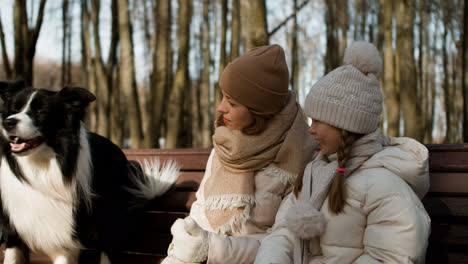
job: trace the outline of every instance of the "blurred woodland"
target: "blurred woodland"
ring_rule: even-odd
[[[0,80],[12,80],[21,77],[35,87],[57,90],[66,85],[84,86],[97,96],[97,101],[90,105],[86,124],[89,129],[109,138],[123,148],[156,148],[211,147],[211,138],[216,109],[221,97],[217,81],[225,65],[252,47],[275,43],[282,45],[286,51],[290,72],[290,89],[298,91],[298,95],[303,98],[315,81],[329,71],[341,65],[345,47],[355,40],[366,40],[375,44],[380,51],[385,65],[380,77],[384,98],[383,131],[390,136],[409,136],[425,143],[458,142],[468,141],[468,88],[467,64],[468,60],[468,0],[215,0],[9,0],[9,6],[2,1],[2,9],[11,9],[10,16],[0,15]],[[43,59],[36,47],[39,37],[50,32],[60,36],[54,52],[61,52],[61,61]],[[48,16],[54,18],[55,28],[47,30],[43,25]],[[12,30],[4,31],[8,24]]]

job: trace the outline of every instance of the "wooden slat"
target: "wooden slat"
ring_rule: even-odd
[[[468,226],[468,201],[467,197],[446,197],[428,196],[423,199],[423,203],[426,209],[430,215],[433,221],[437,220],[438,222],[451,223],[466,223]]]
[[[454,195],[468,195],[468,172],[431,172],[430,175],[430,192],[433,193],[449,194]]]
[[[467,249],[468,254],[468,225],[464,224],[450,224],[446,225],[437,223],[433,223],[432,228],[431,236],[429,240],[432,243],[442,244],[446,245],[449,249],[459,249],[463,248]]]
[[[430,171],[435,172],[468,172],[468,144],[429,144],[425,146],[430,150],[429,161]]]
[[[176,160],[178,164],[182,166],[182,170],[204,170],[210,153],[211,149],[125,149],[123,150],[128,160],[135,160],[141,162],[143,162],[145,159],[150,160],[155,158],[160,159],[161,162],[165,162],[169,160]]]
[[[175,191],[168,193],[159,199],[153,200],[148,207],[150,211],[160,211],[181,212],[189,212],[192,204],[196,199],[195,192],[193,191],[179,191],[175,190]]]
[[[168,246],[172,240],[172,235],[169,233],[145,232],[135,240],[134,238],[125,251],[141,253],[150,254],[159,254],[163,255],[167,253]]]
[[[200,183],[204,175],[204,172],[200,171],[183,171],[180,176],[176,183],[176,190],[181,191],[197,191]]]
[[[162,262],[166,255],[164,254],[147,254],[128,252],[122,252],[124,253],[120,254],[119,260],[119,264],[159,264]]]
[[[451,252],[449,249],[445,248],[435,247],[435,248],[430,246],[427,250],[426,260],[426,264],[467,264],[468,262],[468,253],[460,252]]]
[[[425,144],[425,145],[431,153],[434,152],[468,152],[468,143],[445,143],[443,144]]]
[[[162,262],[166,255],[164,254],[150,254],[130,252],[123,252],[119,254],[119,264],[158,264]],[[31,255],[30,264],[54,264],[48,257],[43,254],[32,253]],[[94,263],[99,263],[99,255],[96,251],[89,253],[85,260],[87,261],[85,262],[91,264]],[[3,253],[4,255],[3,249],[0,253],[0,262],[4,263],[3,262],[4,258]]]
[[[185,218],[188,214],[186,211],[185,213],[179,212],[174,212],[154,211],[147,211],[145,213],[143,221],[141,225],[145,227],[145,231],[152,231],[160,233],[170,233],[170,228],[176,219],[181,218]]]

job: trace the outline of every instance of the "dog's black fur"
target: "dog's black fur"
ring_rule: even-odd
[[[85,130],[82,122],[86,108],[96,98],[84,88],[67,87],[58,92],[26,87],[22,81],[12,82],[0,82],[0,95],[4,103],[2,113],[2,130],[0,138],[1,163],[0,178],[0,216],[2,231],[6,244],[6,252],[5,261],[9,260],[27,259],[29,249],[42,252],[50,256],[54,261],[59,257],[66,259],[65,263],[76,263],[80,258],[82,251],[80,247],[98,249],[105,253],[112,263],[118,263],[116,252],[124,247],[135,226],[135,222],[142,208],[151,198],[142,190],[141,185],[149,186],[148,181],[141,168],[130,163],[118,147],[105,138]],[[43,215],[41,208],[29,210],[14,209],[28,207],[27,203],[31,203],[35,207],[42,207],[34,202],[37,195],[52,205],[44,205],[44,210],[53,211],[52,215]],[[60,228],[72,230],[67,234],[60,233],[49,235],[56,228],[53,223],[57,217],[73,220],[68,226],[59,224]],[[161,195],[177,180],[177,175],[165,184],[169,187],[153,191],[152,197]],[[157,177],[178,174],[178,168],[172,167],[161,170]],[[44,231],[45,237],[35,234],[34,228],[48,230]],[[70,194],[68,200],[61,200],[61,193]],[[53,208],[70,207],[72,211],[58,209],[56,213]],[[54,163],[58,164],[58,170],[51,169]],[[21,190],[22,194],[15,193],[10,189]],[[27,220],[21,220],[19,214],[23,215]],[[24,195],[24,199],[19,199],[17,195]],[[37,222],[37,226],[33,228],[29,226]],[[35,176],[36,169],[41,172]],[[61,240],[67,241],[61,246]]]

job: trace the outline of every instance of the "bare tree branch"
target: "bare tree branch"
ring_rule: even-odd
[[[293,14],[289,15],[288,17],[279,24],[272,30],[268,33],[268,37],[270,37],[273,35],[291,19],[294,18],[298,11],[299,11],[310,2],[310,0],[306,0],[303,2],[298,6],[296,7],[298,8],[294,10]]]

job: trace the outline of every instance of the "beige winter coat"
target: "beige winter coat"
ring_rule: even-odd
[[[301,240],[293,236],[287,228],[275,226],[272,233],[264,239],[256,257],[255,263],[308,263],[424,263],[424,259],[430,232],[430,219],[420,200],[427,192],[429,188],[428,161],[428,152],[426,148],[416,141],[408,138],[392,138],[391,146],[387,146],[381,151],[375,154],[346,179],[347,203],[342,214],[332,215],[328,209],[328,200],[325,201],[320,211],[324,215],[326,222],[325,232],[320,236],[319,244],[309,240]],[[289,194],[281,206],[276,219],[277,224],[284,220],[289,209],[298,202],[293,194]],[[299,199],[306,199],[310,195],[308,188],[312,184],[308,166],[304,175],[303,186]]]
[[[211,171],[206,169],[204,177],[196,194],[197,199],[192,205],[190,215],[203,229],[209,231],[209,247],[207,263],[219,263],[228,264],[253,263],[261,240],[266,236],[267,229],[271,228],[274,222],[275,217],[282,200],[287,194],[291,192],[291,183],[293,179],[289,178],[291,174],[286,172],[282,173],[279,169],[270,165],[263,169],[256,172],[254,176],[255,184],[255,205],[246,224],[241,229],[240,233],[233,234],[233,236],[219,235],[214,232],[209,223],[206,217],[204,207],[204,185],[211,175]],[[169,257],[164,260],[164,264],[176,264],[181,263],[173,258]],[[206,168],[211,168],[211,163],[215,149],[214,148],[208,160]]]

